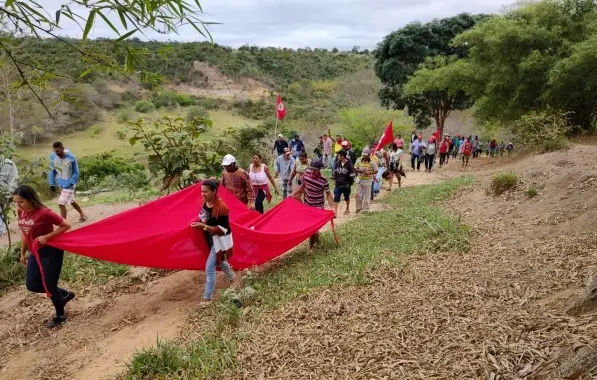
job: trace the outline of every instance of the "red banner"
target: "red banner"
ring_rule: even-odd
[[[378,143],[373,150],[373,153],[381,149],[388,144],[393,142],[394,138],[393,133],[393,120],[390,120],[385,130]]]
[[[276,109],[277,115],[277,119],[280,120],[284,119],[284,118],[286,114],[286,110],[285,105],[282,101],[280,94],[277,95]]]

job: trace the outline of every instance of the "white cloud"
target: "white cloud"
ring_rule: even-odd
[[[329,48],[350,49],[354,46],[371,49],[387,34],[413,21],[427,22],[435,18],[449,17],[463,12],[472,13],[495,13],[508,4],[503,0],[485,0],[477,3],[465,0],[381,0],[370,2],[361,0],[204,0],[200,3],[206,13],[202,19],[222,23],[211,27],[214,41],[220,44],[238,47],[245,44],[263,46]],[[160,40],[199,41],[204,38],[190,27],[186,27],[181,30],[179,35],[172,34],[166,35],[148,33],[147,38]],[[95,26],[89,36],[93,38],[102,37],[115,37],[114,32],[98,18]],[[82,34],[80,27],[62,18],[60,34],[79,38]],[[67,0],[44,0],[44,4],[51,15]]]

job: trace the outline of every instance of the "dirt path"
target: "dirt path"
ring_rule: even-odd
[[[179,271],[146,283],[132,284],[122,281],[103,287],[93,287],[78,294],[78,298],[68,306],[69,320],[62,328],[55,331],[48,331],[41,322],[52,313],[52,305],[42,296],[30,294],[20,287],[4,296],[0,302],[0,379],[75,379],[88,380],[109,378],[120,373],[131,354],[141,348],[154,345],[157,339],[173,339],[184,333],[183,324],[190,312],[197,309],[204,282],[203,272]],[[443,170],[430,173],[408,171],[403,186],[414,186],[434,183],[463,173],[456,171]],[[135,206],[135,205],[96,206],[85,208],[93,221]],[[358,216],[353,213],[347,217],[340,215],[335,223],[341,223]],[[377,201],[372,204],[372,211],[377,211],[381,205]],[[60,358],[62,365],[58,367],[51,361]],[[387,195],[385,188],[380,197]],[[341,205],[339,214],[344,211]]]

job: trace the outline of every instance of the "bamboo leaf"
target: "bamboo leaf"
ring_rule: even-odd
[[[60,18],[62,11],[61,9],[60,9],[56,11],[56,25],[58,25],[60,20]]]
[[[93,25],[96,12],[98,11],[96,10],[95,9],[90,12],[84,31],[82,39],[83,43],[86,40],[89,33]]]
[[[101,11],[98,11],[97,14],[99,14],[102,18],[110,27],[116,34],[120,35],[119,31],[118,30],[110,21]]]
[[[135,28],[129,32],[119,37],[116,41],[118,42],[123,40],[129,37],[139,30]]]
[[[124,14],[121,9],[118,9],[117,11],[119,15],[121,22],[125,29],[128,29],[126,20]]]

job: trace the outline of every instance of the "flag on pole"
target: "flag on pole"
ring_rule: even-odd
[[[390,120],[385,130],[378,143],[373,150],[373,153],[381,149],[386,145],[394,141],[393,132],[393,120]]]
[[[286,113],[286,109],[284,104],[282,101],[280,94],[277,95],[276,109],[277,115],[277,119],[280,120],[284,119]]]
[[[441,134],[439,129],[437,129],[435,133],[432,135],[435,137],[436,141],[440,141],[441,139]]]

